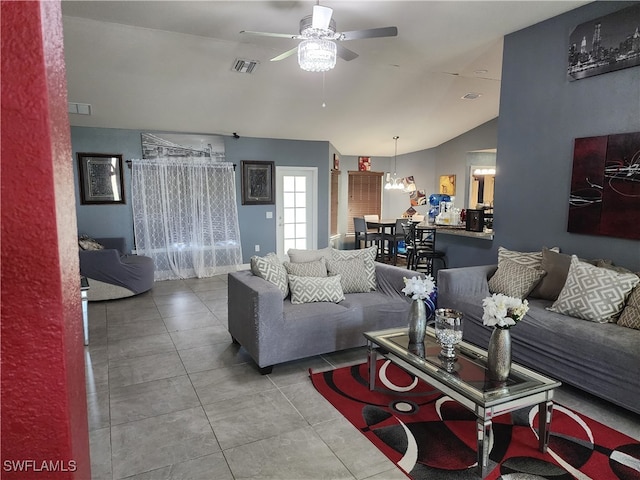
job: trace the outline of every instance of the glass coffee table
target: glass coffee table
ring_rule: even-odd
[[[477,444],[478,472],[483,478],[487,475],[490,445],[492,445],[492,419],[497,416],[537,404],[539,411],[539,450],[544,453],[547,449],[552,415],[554,389],[560,387],[561,383],[513,362],[509,378],[504,382],[493,382],[487,378],[487,352],[464,341],[456,346],[457,357],[455,361],[442,360],[438,357],[441,347],[436,341],[433,328],[428,328],[424,343],[410,346],[407,328],[395,328],[378,331],[364,332],[368,347],[369,389],[374,390],[377,373],[375,368],[379,354],[412,375],[421,379],[473,412],[477,418]]]

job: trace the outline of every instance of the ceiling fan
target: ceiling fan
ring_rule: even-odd
[[[302,40],[296,47],[281,54],[271,59],[271,61],[280,61],[298,52],[298,60],[301,68],[308,71],[323,72],[332,69],[335,65],[337,56],[347,61],[357,58],[358,54],[341,45],[340,42],[359,39],[397,36],[397,27],[393,26],[344,32],[336,32],[336,22],[332,17],[333,9],[315,4],[312,15],[308,15],[300,20],[299,34],[286,34],[250,31],[243,31],[239,33],[261,36],[285,38],[297,40]]]

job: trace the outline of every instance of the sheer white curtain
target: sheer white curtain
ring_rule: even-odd
[[[242,262],[241,246],[236,201],[235,176],[232,163],[216,162],[209,158],[171,157],[156,159],[132,159],[132,200],[136,249],[139,254],[153,257],[156,269],[155,279],[160,280],[197,277],[201,278],[236,270]]]

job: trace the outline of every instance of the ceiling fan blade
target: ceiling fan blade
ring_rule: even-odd
[[[385,27],[361,30],[351,31],[342,33],[339,39],[343,41],[350,40],[371,38],[382,37],[388,37],[397,36],[399,30],[394,26],[389,27]]]
[[[279,61],[284,59],[296,53],[298,48],[297,46],[290,50],[283,53],[269,60],[272,61]]]
[[[280,38],[299,39],[300,37],[299,35],[293,34],[289,34],[271,33],[267,32],[247,31],[244,30],[239,32],[242,34],[247,34],[259,36],[274,37]]]
[[[350,61],[360,56],[356,53],[346,48],[339,43],[336,42],[337,52],[338,56],[346,61]]]
[[[329,26],[332,15],[332,9],[328,7],[317,5],[313,5],[312,22],[312,28],[314,29],[327,30]]]

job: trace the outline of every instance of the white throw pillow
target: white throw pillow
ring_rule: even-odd
[[[615,321],[622,311],[625,305],[628,296],[634,287],[640,282],[640,278],[632,273],[619,273],[609,269],[597,267],[579,260],[577,256],[573,255],[566,282],[557,299],[549,309],[555,312],[587,320],[603,323]]]

